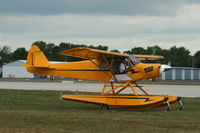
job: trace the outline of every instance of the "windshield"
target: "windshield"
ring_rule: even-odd
[[[130,55],[129,57],[134,65],[136,65],[141,62],[135,57]]]

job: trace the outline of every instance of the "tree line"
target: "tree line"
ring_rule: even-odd
[[[152,61],[154,62],[158,62],[162,64],[170,64],[171,66],[182,67],[195,67],[200,68],[200,50],[195,53],[194,55],[190,55],[190,51],[187,49],[183,47],[178,47],[174,46],[168,49],[163,49],[156,45],[154,46],[148,46],[147,48],[139,47],[134,47],[129,50],[125,51],[124,52],[124,53],[131,54],[140,54],[155,55],[161,55],[165,57],[164,59],[160,60]],[[83,60],[79,58],[65,56],[63,55],[59,55],[58,52],[69,49],[79,47],[84,47],[102,50],[108,51],[108,46],[101,45],[97,46],[81,44],[63,43],[58,44],[60,45],[56,45],[53,43],[47,43],[43,41],[37,41],[32,44],[34,44],[40,47],[41,51],[42,50],[49,60],[54,61],[74,61]],[[11,48],[7,46],[2,46],[4,47],[0,47],[0,65],[1,65],[17,60],[25,60],[28,52],[24,47],[20,47],[15,50],[15,51],[11,52]],[[116,49],[110,51],[114,52],[120,52]]]

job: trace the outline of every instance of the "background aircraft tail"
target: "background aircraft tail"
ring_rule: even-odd
[[[49,62],[47,58],[44,54],[39,48],[37,45],[32,45],[32,46],[28,53],[26,63],[26,67],[38,67],[45,68],[49,67]]]

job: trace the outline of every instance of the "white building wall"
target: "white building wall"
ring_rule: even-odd
[[[191,68],[191,72],[190,79],[193,80],[194,78],[194,72]]]
[[[165,76],[166,75],[164,71],[161,76],[161,79],[164,80],[166,79]]]
[[[172,80],[176,80],[176,73],[175,69],[172,69]]]
[[[199,71],[199,81],[200,79],[200,69]]]
[[[27,70],[22,66],[5,66],[7,65],[3,66],[3,78],[33,78],[34,77],[32,73],[27,72]]]
[[[182,69],[182,80],[185,80],[185,69]]]

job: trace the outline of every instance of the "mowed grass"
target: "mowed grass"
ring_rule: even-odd
[[[0,133],[58,133],[62,132],[71,133],[143,133],[141,132],[150,133],[200,133],[200,98],[183,98],[185,109],[181,111],[177,111],[165,112],[161,111],[161,108],[145,110],[117,110],[101,111],[99,105],[94,105],[83,103],[76,102],[72,101],[64,101],[59,99],[60,91],[41,91],[19,90],[0,90]],[[65,92],[65,94],[72,94],[72,92]]]

